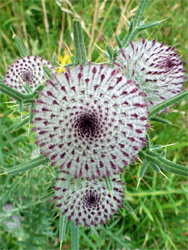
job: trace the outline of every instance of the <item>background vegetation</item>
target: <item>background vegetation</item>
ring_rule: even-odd
[[[112,46],[116,46],[114,34],[118,34],[123,38],[128,30],[125,20],[130,20],[135,14],[139,1],[133,0],[113,0],[109,1],[99,0],[46,1],[32,0],[28,1],[18,0],[0,0],[0,21],[1,25],[0,36],[0,75],[4,76],[8,66],[16,60],[19,55],[12,37],[12,30],[19,36],[29,54],[43,56],[50,61],[53,51],[57,53],[59,63],[63,65],[70,61],[70,53],[74,54],[72,35],[72,13],[80,18],[83,28],[88,55],[93,61],[100,62],[106,60],[101,52],[107,42]],[[183,177],[167,173],[170,181],[148,169],[137,190],[136,189],[140,166],[140,162],[125,170],[123,178],[126,184],[125,198],[132,206],[138,219],[124,209],[107,225],[98,229],[87,230],[82,227],[80,231],[80,249],[168,249],[187,249],[186,239],[188,235],[187,224],[187,193],[188,189],[187,180]],[[51,193],[57,171],[57,168],[42,166],[15,176],[0,175],[0,249],[60,249],[59,230],[59,216],[53,200],[44,198]],[[143,31],[136,39],[143,37],[158,40],[176,48],[187,66],[188,62],[187,20],[188,4],[187,0],[150,0],[144,15],[144,20],[149,21],[165,20],[160,25],[149,30]],[[20,123],[20,113],[17,108],[10,104],[7,96],[1,95],[0,113],[1,121],[1,130],[0,145],[1,149],[0,162],[1,168],[6,169],[26,161],[38,153],[33,151],[35,147],[33,135],[27,124],[19,129],[14,130],[15,125]],[[168,145],[163,148],[167,150],[167,158],[182,165],[186,165],[187,145],[186,111],[188,107],[188,100],[183,100],[171,109],[167,115],[161,114],[160,117],[170,120],[171,124],[164,124],[153,122],[150,131],[153,144]],[[6,216],[2,217],[2,206],[10,202],[14,206],[13,214],[19,216],[21,223],[20,227],[14,231],[10,231],[2,221]],[[70,225],[68,224],[66,239],[63,243],[62,249],[71,249]]]

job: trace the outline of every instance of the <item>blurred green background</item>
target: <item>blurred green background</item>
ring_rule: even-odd
[[[51,60],[52,53],[56,52],[58,61],[61,66],[70,61],[70,53],[74,54],[72,26],[73,16],[77,16],[80,20],[83,28],[88,58],[97,62],[106,61],[99,48],[104,50],[107,43],[112,46],[116,46],[114,34],[118,34],[120,38],[124,37],[128,29],[126,21],[134,17],[140,0],[113,0],[109,1],[95,0],[56,1],[34,0],[27,1],[17,0],[0,0],[0,75],[4,76],[8,66],[18,58],[19,54],[12,36],[12,30],[18,35],[30,55],[44,56],[46,60]],[[120,211],[106,227],[95,230],[80,229],[80,249],[130,249],[187,249],[188,228],[187,223],[187,195],[188,187],[186,178],[172,174],[164,173],[170,178],[169,182],[164,176],[154,173],[149,167],[137,191],[136,188],[140,167],[139,161],[125,170],[125,175],[122,177],[126,184],[125,198],[132,206],[139,221],[124,209]],[[60,249],[59,235],[59,216],[53,200],[44,198],[51,193],[57,171],[57,168],[41,166],[16,176],[0,175],[0,249]],[[180,54],[186,68],[188,64],[188,40],[187,36],[188,28],[188,0],[149,0],[149,4],[144,13],[143,19],[146,23],[159,20],[165,20],[158,26],[142,32],[135,38],[156,39],[176,48]],[[7,96],[1,95],[0,113],[1,123],[0,148],[1,146],[0,162],[1,168],[5,169],[27,161],[35,154],[34,136],[27,124],[15,131],[11,129],[15,124],[20,122],[20,114],[17,108],[10,104]],[[172,123],[170,125],[153,122],[149,133],[153,144],[167,145],[167,158],[182,165],[186,165],[188,144],[187,139],[187,117],[188,101],[184,100],[172,107],[167,115],[161,113],[160,117],[167,119]],[[20,227],[12,232],[2,221],[7,217],[3,212],[3,206],[8,203],[13,205],[13,213],[20,218]],[[71,249],[70,225],[68,224],[66,239],[62,245],[62,249]]]

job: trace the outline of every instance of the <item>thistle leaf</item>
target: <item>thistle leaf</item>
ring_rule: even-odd
[[[146,29],[156,26],[162,22],[163,21],[154,21],[156,22],[151,22],[147,24],[142,25],[138,27],[137,26],[138,32],[139,32],[145,29]]]
[[[76,226],[74,221],[72,221],[71,224],[71,243],[72,249],[77,250],[79,250],[79,226]]]
[[[53,79],[52,74],[54,73],[50,70],[52,69],[50,69],[45,65],[43,65],[43,69],[45,73],[47,76],[47,78]]]
[[[146,8],[148,1],[149,0],[141,0],[140,4],[137,11],[136,15],[134,19],[134,27],[138,26],[142,18],[142,16],[144,12],[144,11]]]
[[[67,218],[64,214],[64,216],[61,215],[60,217],[59,228],[59,233],[60,243],[63,244],[61,243],[65,241],[65,237],[67,222]]]
[[[118,47],[121,48],[123,47],[123,45],[121,41],[117,35],[115,35],[115,37]]]
[[[144,160],[143,164],[142,165],[140,170],[138,183],[136,188],[137,190],[140,183],[140,181],[143,177],[147,169],[148,165],[147,160]]]
[[[171,122],[165,119],[163,119],[159,117],[154,116],[149,119],[152,121],[154,121],[166,124],[173,124]]]
[[[172,105],[181,100],[185,97],[188,96],[188,90],[186,90],[175,96],[170,99],[167,100],[161,103],[150,111],[149,117],[151,117],[158,113],[159,112]]]
[[[24,100],[24,95],[17,91],[9,87],[3,83],[1,83],[0,86],[0,91],[5,94],[6,94],[11,97],[18,101],[18,102],[22,102],[20,101]]]
[[[43,164],[47,163],[48,159],[44,158],[43,155],[40,156],[26,163],[21,164],[14,167],[10,168],[3,172],[2,171],[2,169],[1,171],[1,175],[8,174],[12,175],[13,174],[17,174],[25,171],[36,167],[42,164]]]
[[[21,57],[26,57],[27,56],[27,52],[23,46],[19,37],[14,33],[13,34],[13,38],[15,41],[19,51]]]
[[[80,22],[76,19],[74,19],[73,24],[73,30],[74,38],[75,50],[76,56],[75,55],[76,63],[77,64],[83,64],[83,65],[87,63],[86,49],[85,48],[84,39],[82,30]]]
[[[138,154],[143,158],[148,160],[147,161],[150,163],[148,164],[153,163],[158,166],[159,166],[166,171],[177,174],[187,177],[188,177],[188,168],[172,162],[163,157],[159,154],[155,152],[148,150],[146,151],[142,151]]]
[[[57,57],[55,52],[54,51],[52,55],[51,62],[52,66],[55,66],[56,62],[56,59]]]

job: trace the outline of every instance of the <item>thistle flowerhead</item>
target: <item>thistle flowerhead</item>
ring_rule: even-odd
[[[119,68],[112,70],[110,66],[98,65],[93,66],[90,62],[87,66],[79,65],[67,70],[61,75],[56,77],[53,81],[49,80],[43,91],[39,93],[39,98],[35,104],[33,124],[36,132],[36,142],[41,148],[44,155],[49,158],[53,165],[57,165],[70,173],[75,177],[82,176],[92,178],[100,176],[103,177],[123,171],[123,167],[136,159],[137,154],[145,144],[145,136],[147,128],[147,111],[146,104],[135,85],[121,74]]]
[[[118,209],[121,208],[121,204],[124,196],[123,193],[124,188],[119,176],[112,177],[112,190],[110,191],[107,189],[105,181],[103,178],[98,178],[94,180],[89,178],[85,179],[80,178],[74,179],[69,175],[64,172],[59,174],[58,178],[56,180],[56,185],[53,187],[55,191],[55,195],[53,198],[56,200],[57,204],[56,206],[60,209],[62,215],[66,215],[68,220],[74,220],[76,225],[83,225],[88,228],[91,225],[97,227],[98,224],[102,224],[107,223],[110,218],[112,218],[113,214],[118,212]]]
[[[31,90],[34,91],[36,88],[47,80],[47,77],[43,69],[43,65],[47,66],[51,69],[53,69],[52,65],[47,61],[43,59],[45,58],[39,58],[36,56],[28,56],[26,57],[22,57],[20,58],[16,61],[9,67],[4,80],[4,83],[10,87],[17,90],[18,91],[24,93],[22,94],[27,94],[27,93],[23,85],[24,83],[28,84]]]
[[[121,49],[118,55],[115,60],[115,64],[121,67],[124,71],[127,78],[135,80],[139,84],[137,85],[140,90],[145,92],[144,97],[148,105],[149,109],[151,109],[156,106],[160,103],[176,95],[182,91],[182,85],[185,80],[185,71],[182,65],[183,64],[174,48],[166,46],[164,43],[160,43],[155,40],[151,41],[147,41],[143,38],[142,41],[136,42],[130,42],[129,46],[125,49]]]

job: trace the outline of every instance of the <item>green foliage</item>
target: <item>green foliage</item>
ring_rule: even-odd
[[[85,47],[83,34],[80,22],[78,22],[80,21],[75,19],[73,22],[73,32],[74,36],[75,52],[75,60],[76,64],[86,64],[87,60]]]
[[[7,170],[6,170],[2,173],[0,174],[5,174],[14,175],[19,173],[24,172],[29,169],[30,169],[40,166],[41,164],[45,164],[49,161],[41,155],[41,156],[38,157],[32,160],[27,162],[28,163],[21,164],[17,166],[11,168]]]
[[[13,38],[15,41],[18,48],[18,50],[20,54],[21,57],[26,57],[27,55],[27,53],[24,47],[21,42],[19,37],[15,34],[13,32]]]
[[[75,226],[75,222],[73,221],[71,221],[71,243],[72,249],[79,250],[79,226]]]
[[[65,237],[67,224],[67,220],[66,216],[62,216],[61,214],[59,222],[59,237],[61,246],[62,246],[62,242],[66,241],[65,240]]]
[[[173,104],[174,104],[178,101],[179,101],[184,98],[187,97],[188,97],[188,90],[184,91],[183,91],[179,94],[172,98],[168,100],[163,102],[156,107],[151,110],[149,116],[150,117],[151,117],[157,113],[172,105]]]
[[[59,217],[55,208],[52,189],[58,169],[50,167],[45,159],[38,155],[32,158],[34,141],[33,133],[29,129],[32,117],[26,106],[32,108],[38,90],[43,89],[41,85],[34,94],[23,95],[9,88],[3,84],[3,77],[9,65],[20,55],[26,56],[26,51],[31,55],[37,54],[50,59],[53,65],[64,52],[68,46],[74,55],[73,45],[71,37],[72,27],[71,22],[73,14],[80,17],[81,25],[84,30],[83,34],[86,46],[87,54],[91,54],[92,61],[101,62],[105,60],[97,46],[107,54],[107,60],[114,58],[115,39],[119,47],[126,46],[128,39],[144,37],[159,40],[176,47],[187,65],[187,57],[186,16],[188,9],[186,1],[162,1],[158,0],[148,1],[148,5],[145,10],[146,0],[142,1],[142,8],[138,9],[136,14],[136,8],[141,1],[127,1],[127,7],[122,6],[122,1],[116,0],[112,1],[74,1],[74,5],[68,6],[67,1],[45,1],[46,11],[42,5],[42,1],[33,0],[30,2],[22,1],[2,1],[1,6],[1,29],[0,46],[1,50],[0,67],[1,74],[0,81],[1,94],[0,113],[1,118],[0,143],[1,152],[0,157],[1,172],[0,179],[0,199],[2,206],[8,203],[13,205],[12,215],[19,215],[21,226],[15,231],[11,232],[1,223],[0,236],[0,245],[2,249],[59,249],[61,244],[63,249],[71,249],[71,244],[77,248],[78,244],[78,233],[71,223],[65,223],[65,217]],[[175,169],[178,164],[185,165],[187,156],[187,139],[186,116],[185,111],[188,107],[188,101],[181,98],[188,92],[182,92],[178,98],[179,103],[175,107],[171,107],[168,116],[162,113],[158,116],[153,116],[172,103],[164,102],[160,108],[152,110],[150,114],[152,127],[149,131],[151,140],[148,144],[152,150],[143,151],[143,164],[138,163],[125,170],[122,180],[126,183],[125,199],[124,208],[104,227],[86,229],[82,227],[79,230],[80,249],[155,249],[187,249],[185,238],[187,234],[187,204],[186,197],[188,185],[184,177],[167,172],[169,180],[160,175],[150,167],[151,163],[156,164],[154,168],[160,173],[160,169],[168,170],[169,165]],[[96,22],[92,22],[96,3],[98,2],[98,16]],[[7,104],[8,100],[7,94],[17,100],[16,105]],[[0,217],[1,222],[9,217],[5,214]],[[77,57],[72,56],[72,64],[76,63]],[[11,27],[16,34],[13,41]],[[152,145],[163,145],[168,145],[152,148]],[[141,183],[136,190],[137,180]],[[120,15],[121,11],[127,22]],[[168,19],[161,24],[162,19]],[[14,49],[17,43],[18,51]],[[107,181],[110,190],[110,180]],[[0,214],[4,213],[1,208]],[[118,23],[120,28],[116,29]],[[167,159],[171,160],[170,164]]]

